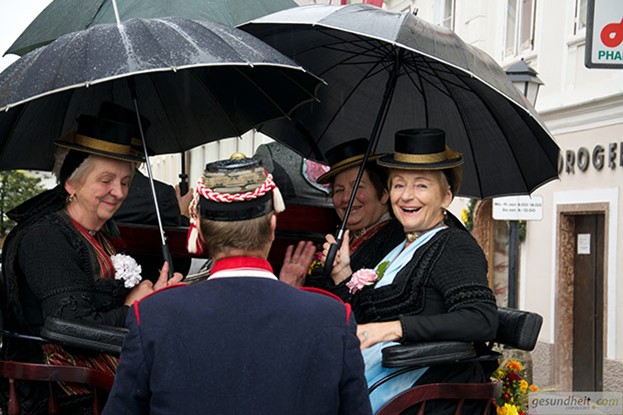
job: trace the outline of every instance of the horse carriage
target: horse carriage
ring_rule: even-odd
[[[491,374],[499,365],[500,354],[493,346],[507,347],[531,351],[535,346],[542,321],[541,316],[530,312],[500,308],[497,336],[484,350],[476,350],[471,342],[438,342],[411,344],[387,347],[383,352],[383,365],[402,368],[392,376],[425,366],[438,365],[451,365],[460,362],[479,361]],[[73,366],[54,366],[45,364],[10,361],[0,361],[0,378],[8,384],[7,402],[2,402],[8,415],[20,414],[20,404],[15,382],[46,382],[48,390],[48,414],[60,413],[54,390],[54,383],[60,381],[74,382],[88,385],[93,391],[93,414],[99,414],[113,383],[113,377],[95,369]],[[291,200],[285,212],[280,214],[276,237],[269,259],[277,274],[287,246],[302,239],[323,243],[325,234],[333,232],[339,220],[331,207],[308,202],[293,204]],[[103,352],[116,355],[120,353],[126,329],[47,318],[39,337],[3,331],[2,338],[17,338],[42,344],[51,342],[65,346],[95,352]],[[419,413],[424,413],[428,401],[439,399],[449,399],[456,402],[456,413],[460,414],[465,402],[476,400],[486,402],[485,413],[495,413],[494,401],[500,394],[501,385],[496,380],[481,384],[430,384],[414,387],[394,397],[377,413],[384,415],[399,414],[408,408],[418,408]],[[161,262],[158,229],[154,226],[120,224],[120,232],[127,244],[127,253],[140,258],[149,266],[158,266]],[[167,239],[173,259],[173,263],[188,264],[190,259],[185,247],[187,228],[166,228]],[[389,379],[385,379],[370,387],[371,392]]]

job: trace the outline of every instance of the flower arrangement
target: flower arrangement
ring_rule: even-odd
[[[350,294],[353,294],[358,291],[362,289],[366,286],[369,286],[374,284],[381,280],[388,265],[389,265],[389,261],[385,261],[377,266],[376,270],[364,268],[357,271],[352,275],[350,280],[345,284],[349,289]]]
[[[142,279],[141,275],[142,269],[135,259],[130,256],[122,254],[116,254],[111,256],[111,260],[115,270],[115,279],[120,280],[124,280],[124,286],[127,288],[131,288],[138,284]]]
[[[528,399],[528,393],[537,391],[539,389],[534,385],[530,385],[525,379],[525,369],[521,363],[515,360],[509,360],[494,373],[493,377],[502,382],[502,394],[496,401],[497,411],[497,415],[526,415]]]

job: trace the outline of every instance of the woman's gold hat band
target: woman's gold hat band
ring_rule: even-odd
[[[419,155],[417,154],[413,154],[399,153],[397,151],[394,155],[394,159],[399,162],[414,163],[424,164],[431,163],[441,162],[447,160],[446,153],[445,151],[443,152],[428,154],[423,154]]]
[[[131,155],[131,147],[127,145],[117,144],[79,134],[75,134],[74,143],[77,144],[94,149],[107,152],[112,153],[127,155]]]

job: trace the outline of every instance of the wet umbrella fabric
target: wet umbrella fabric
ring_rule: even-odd
[[[314,98],[315,90],[321,81],[272,48],[248,34],[231,27],[214,23],[176,18],[133,19],[117,24],[97,25],[87,30],[66,35],[24,56],[0,74],[0,170],[21,168],[47,170],[53,168],[54,140],[75,128],[75,121],[79,114],[96,114],[102,102],[109,101],[133,110],[150,120],[150,128],[146,136],[141,132],[145,153],[149,147],[156,154],[180,152],[213,140],[240,135],[266,119],[284,116],[303,101]],[[160,217],[155,189],[151,184],[159,227],[164,260],[172,263]],[[154,178],[147,162],[149,177]]]
[[[320,80],[272,48],[247,33],[221,24],[177,18],[157,19],[132,19],[119,24],[97,25],[87,30],[63,36],[55,41],[24,56],[0,74],[0,170],[22,168],[26,169],[49,170],[53,167],[54,139],[72,130],[77,116],[83,113],[95,115],[102,101],[110,101],[127,108],[135,109],[127,79],[134,83],[141,114],[152,122],[145,138],[152,155],[184,151],[213,140],[241,135],[258,124],[268,119],[284,116],[303,101],[312,99]]]
[[[301,106],[292,115],[292,121],[269,122],[260,126],[260,130],[309,158],[322,161],[327,150],[342,142],[359,137],[378,137],[375,152],[393,152],[394,132],[407,128],[437,127],[446,131],[448,146],[463,153],[465,161],[460,195],[481,198],[517,194],[528,194],[541,185],[557,177],[558,147],[532,107],[512,84],[498,64],[481,50],[466,44],[455,33],[431,24],[407,12],[398,14],[367,5],[357,4],[346,6],[309,6],[286,10],[253,21],[240,27],[265,41],[325,80],[329,86],[319,91],[317,102]]]
[[[164,0],[118,0],[117,5],[121,21],[133,18],[156,18],[173,16],[197,20],[208,20],[234,26],[277,11],[298,6],[293,0]],[[22,55],[36,48],[47,44],[64,34],[89,28],[97,24],[116,23],[112,0],[54,0],[40,13],[5,53]]]

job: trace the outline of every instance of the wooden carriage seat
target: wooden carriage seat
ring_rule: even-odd
[[[59,414],[60,411],[53,388],[53,383],[61,381],[84,384],[92,389],[92,407],[94,415],[100,414],[109,391],[111,390],[114,379],[112,375],[93,368],[65,365],[49,365],[41,363],[36,363],[0,360],[0,378],[9,380],[9,393],[7,405],[8,415],[19,415],[21,410],[19,399],[15,385],[15,381],[34,381],[47,382],[48,398],[47,406],[49,414]],[[47,318],[41,331],[41,337],[35,336],[29,336],[8,332],[2,332],[2,338],[15,337],[40,343],[52,342],[71,347],[119,355],[127,329],[94,324],[69,321],[53,318]]]

